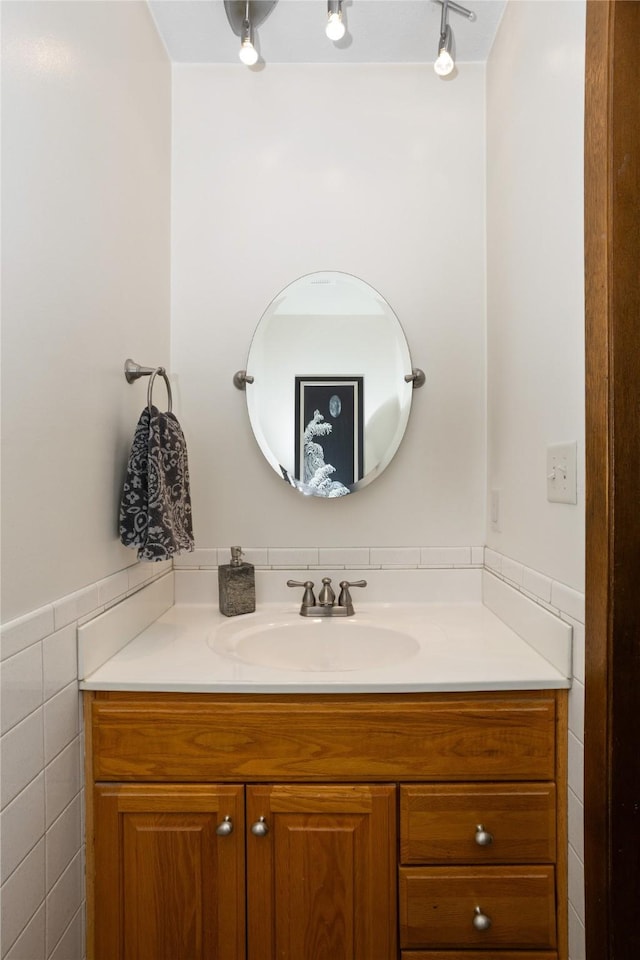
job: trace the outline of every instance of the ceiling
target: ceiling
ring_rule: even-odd
[[[257,30],[255,43],[262,61],[271,63],[432,63],[436,56],[442,6],[435,0],[344,0],[343,9],[347,31],[343,40],[333,43],[324,33],[327,16],[327,0],[280,0]],[[223,0],[147,0],[171,60],[176,63],[238,63],[239,42],[228,21]],[[507,0],[467,0],[462,4],[477,15],[474,22],[450,10],[449,19],[454,36],[455,56],[458,62],[486,61]]]

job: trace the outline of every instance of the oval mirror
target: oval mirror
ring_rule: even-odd
[[[383,297],[363,280],[341,272],[320,272],[306,275],[290,284],[272,300],[259,322],[251,342],[245,375],[249,418],[259,446],[276,473],[304,494],[332,498],[356,492],[377,477],[391,461],[402,439],[410,411],[413,380],[409,349],[398,318]]]

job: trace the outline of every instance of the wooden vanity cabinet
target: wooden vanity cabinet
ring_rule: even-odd
[[[566,694],[563,690],[505,693],[303,696],[111,693],[85,693],[87,788],[88,957],[92,960],[476,960],[527,960],[566,960]]]

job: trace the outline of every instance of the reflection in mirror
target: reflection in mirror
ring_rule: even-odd
[[[305,275],[288,286],[269,304],[256,329],[249,351],[246,374],[248,410],[252,428],[264,456],[279,475],[304,494],[329,498],[340,497],[362,488],[382,472],[392,459],[403,437],[410,410],[412,391],[410,354],[402,328],[392,308],[374,289],[360,279],[338,271]]]

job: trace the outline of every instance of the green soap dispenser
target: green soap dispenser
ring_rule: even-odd
[[[219,608],[221,613],[228,617],[250,613],[255,611],[255,569],[252,564],[242,561],[243,552],[240,546],[231,546],[231,563],[218,566]]]

